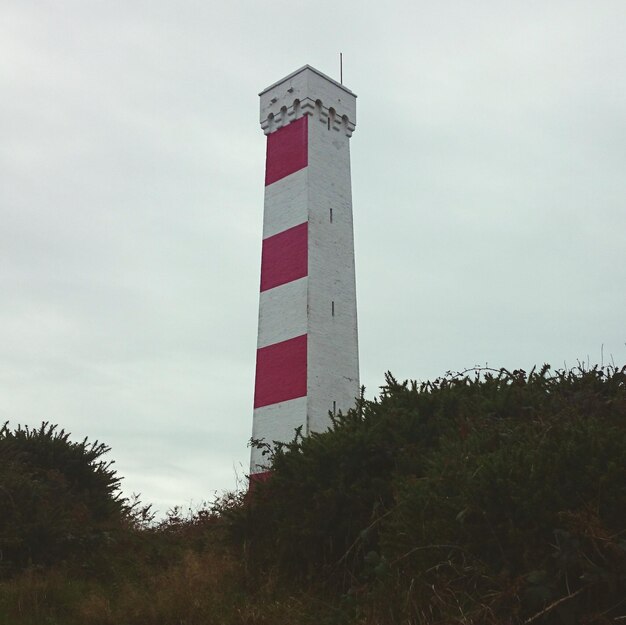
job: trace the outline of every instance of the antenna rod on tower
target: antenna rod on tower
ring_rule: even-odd
[[[340,84],[343,84],[343,80],[342,59],[342,54],[340,51]]]

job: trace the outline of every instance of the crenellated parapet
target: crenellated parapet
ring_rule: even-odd
[[[261,102],[260,111],[260,124],[266,135],[285,126],[304,115],[308,115],[332,129],[350,137],[355,129],[356,123],[356,95],[347,88],[310,66],[306,65],[282,80],[272,85],[259,94]]]

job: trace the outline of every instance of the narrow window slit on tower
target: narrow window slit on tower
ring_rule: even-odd
[[[332,208],[328,209],[330,210],[330,223],[333,223],[333,210]]]
[[[330,116],[327,119],[327,127],[329,131],[330,129],[331,121]]]
[[[333,401],[333,415],[337,414],[336,413],[336,401]]]
[[[335,304],[334,299],[331,303],[331,311],[333,317],[335,314]]]

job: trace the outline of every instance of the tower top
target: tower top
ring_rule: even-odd
[[[317,115],[321,121],[328,123],[336,130],[342,130],[349,137],[355,129],[356,121],[356,95],[346,87],[309,65],[306,65],[260,92],[260,124],[265,134],[269,134],[303,115]]]

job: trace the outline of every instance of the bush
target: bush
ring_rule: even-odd
[[[64,430],[58,431],[56,426],[45,422],[37,429],[19,427],[12,431],[6,422],[0,431],[0,564],[5,571],[23,567],[27,564],[47,564],[78,554],[93,553],[94,549],[105,545],[111,538],[110,532],[128,520],[130,511],[119,491],[120,479],[111,467],[111,463],[101,459],[110,449],[103,443],[73,442]]]
[[[105,445],[70,442],[67,435],[44,423],[39,430],[0,431],[0,549],[14,570],[30,560],[44,564],[69,558],[69,565],[31,566],[0,582],[0,624],[108,625],[113,623],[263,625],[267,623],[465,625],[601,625],[618,622],[624,616],[626,589],[626,368],[551,373],[547,366],[539,371],[477,371],[424,383],[400,382],[388,375],[379,400],[358,402],[356,409],[333,419],[330,431],[268,447],[273,464],[270,479],[246,493],[225,494],[210,507],[186,512],[175,507],[161,523],[153,524],[149,509],[133,507],[119,497],[119,479],[103,459]]]
[[[539,371],[480,371],[450,376],[422,384],[397,381],[389,374],[379,400],[359,402],[357,409],[336,418],[330,431],[274,447],[271,479],[254,490],[244,511],[233,516],[233,526],[252,565],[262,576],[270,567],[287,582],[311,580],[341,593],[361,611],[369,606],[371,622],[451,622],[480,623],[519,622],[560,601],[545,617],[567,619],[567,610],[577,615],[610,614],[626,592],[626,369],[598,369],[551,373],[547,365]]]

